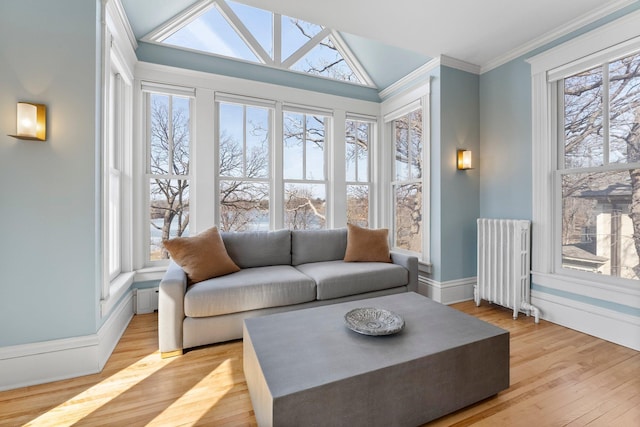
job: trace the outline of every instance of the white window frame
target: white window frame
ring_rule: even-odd
[[[331,218],[333,195],[331,193],[330,181],[335,181],[329,179],[329,162],[336,159],[331,159],[332,148],[334,144],[334,140],[332,136],[333,111],[299,105],[282,104],[282,114],[278,116],[281,124],[282,132],[277,142],[280,147],[279,152],[281,156],[279,164],[282,166],[276,172],[281,183],[281,198],[276,203],[280,206],[282,210],[276,219],[276,228],[281,228],[285,226],[285,217],[284,206],[285,188],[287,184],[318,185],[323,185],[325,189],[325,198],[326,202],[325,213],[325,224],[324,228],[331,228],[332,219]],[[297,114],[302,114],[304,118],[303,129],[304,127],[303,135],[306,136],[306,120],[308,116],[320,116],[325,118],[324,123],[324,128],[325,136],[323,150],[323,179],[308,179],[306,170],[307,166],[306,157],[306,139],[302,141],[303,145],[303,165],[302,178],[284,178],[284,115],[288,113]]]
[[[561,203],[558,140],[558,80],[616,57],[621,57],[638,49],[640,42],[637,30],[640,26],[640,12],[635,12],[527,60],[531,64],[532,82],[532,105],[533,213],[532,254],[532,282],[549,288],[625,305],[640,305],[640,288],[630,286],[627,280],[604,276],[595,277],[576,271],[559,268],[561,256],[560,249],[560,215]]]
[[[132,195],[133,158],[132,145],[133,125],[132,121],[133,107],[133,70],[136,59],[133,46],[124,21],[120,3],[115,1],[102,2],[101,53],[101,84],[102,91],[100,133],[101,146],[99,171],[101,216],[100,221],[100,307],[101,317],[107,316],[134,281],[132,228],[133,224]]]
[[[369,126],[369,134],[367,160],[367,177],[366,181],[358,181],[358,167],[356,161],[356,170],[355,174],[356,180],[352,181],[347,180],[345,175],[345,187],[355,186],[368,186],[368,199],[369,203],[368,210],[368,224],[372,224],[372,208],[373,204],[372,199],[373,188],[372,181],[372,171],[374,146],[373,142],[376,140],[377,118],[373,117],[347,113],[344,121],[352,121],[360,123],[367,123]],[[346,203],[347,192],[345,188],[345,201]],[[346,140],[346,130],[343,139]],[[348,203],[344,208],[346,213]],[[345,142],[343,149],[346,150],[346,144]]]
[[[430,157],[431,153],[430,100],[430,81],[400,93],[382,102],[382,109],[384,128],[384,141],[390,141],[386,150],[389,159],[382,165],[387,184],[382,197],[382,202],[388,206],[385,215],[385,223],[389,224],[391,243],[393,243],[395,232],[393,228],[394,222],[394,204],[393,183],[395,178],[394,163],[395,153],[393,129],[392,121],[420,108],[422,109],[422,160],[423,168],[421,180],[422,186],[422,249],[421,253],[407,251],[393,246],[392,250],[417,256],[420,262],[428,272],[430,265],[430,229],[431,225],[430,218]]]
[[[148,213],[146,206],[146,154],[144,146],[147,119],[144,104],[144,90],[180,91],[182,95],[190,91],[194,96],[192,145],[190,197],[190,235],[196,234],[218,224],[217,197],[218,179],[216,137],[218,132],[216,100],[230,100],[274,108],[274,118],[281,117],[283,110],[292,110],[331,117],[331,125],[326,129],[328,141],[333,141],[326,146],[327,216],[327,228],[338,228],[346,226],[346,210],[341,214],[340,208],[344,210],[346,201],[344,148],[340,148],[344,138],[344,119],[348,114],[379,119],[380,103],[366,101],[201,72],[177,69],[151,63],[139,63],[136,68],[136,105],[135,136],[141,143],[136,146],[136,189],[135,222],[138,233],[134,241],[137,270],[136,280],[156,280],[161,278],[166,268],[166,263],[151,265],[143,254],[147,243]],[[272,180],[273,184],[270,202],[273,206],[270,230],[283,228],[283,217],[282,143],[283,128],[281,120],[274,120],[271,156]],[[374,219],[370,227],[384,227],[384,214],[388,209],[377,197],[377,188],[386,188],[378,163],[387,162],[377,130],[372,141],[371,160],[374,164],[371,173],[373,191],[371,215]],[[373,126],[379,129],[380,121]]]
[[[274,178],[275,174],[273,165],[275,157],[274,150],[274,136],[275,110],[276,102],[247,97],[237,96],[230,94],[216,93],[215,98],[215,128],[220,130],[220,112],[219,108],[221,103],[235,105],[243,108],[243,114],[246,115],[246,107],[256,107],[268,110],[269,136],[267,151],[267,155],[269,158],[269,166],[268,173],[266,178],[249,178],[245,176],[232,177],[222,176],[219,171],[220,160],[219,156],[220,136],[220,132],[216,130],[215,137],[215,169],[216,173],[215,188],[215,222],[218,226],[221,217],[220,204],[220,186],[223,181],[238,180],[249,182],[266,183],[269,188],[269,228],[274,229],[274,215]],[[243,117],[244,135],[243,147],[246,147],[246,121]],[[246,161],[246,150],[243,150],[244,161]]]
[[[184,180],[189,182],[189,230],[193,221],[197,221],[197,203],[194,199],[192,191],[193,175],[193,155],[196,136],[194,130],[195,100],[195,89],[155,83],[143,82],[141,86],[144,123],[143,137],[144,145],[144,172],[143,191],[145,203],[143,211],[144,215],[143,259],[145,267],[150,268],[168,265],[169,259],[151,260],[150,245],[150,186],[151,179],[159,177],[163,179],[178,180]],[[189,147],[189,174],[185,175],[166,174],[160,175],[151,173],[150,166],[150,145],[151,141],[149,133],[151,128],[150,105],[150,99],[153,94],[165,95],[170,97],[170,106],[172,96],[189,99],[190,136]]]
[[[142,38],[144,42],[162,45],[164,40],[191,22],[215,7],[256,57],[259,64],[297,73],[349,84],[368,87],[375,87],[375,83],[353,53],[338,31],[333,30],[325,27],[317,34],[301,46],[287,58],[282,58],[282,14],[272,12],[273,24],[273,33],[272,37],[273,49],[273,60],[225,0],[200,0],[173,18],[153,30]],[[353,72],[354,72],[361,83],[332,79],[328,77],[311,74],[289,69],[327,37],[330,39]],[[214,53],[197,51],[201,54],[225,58],[229,57]],[[230,57],[234,60],[255,64],[257,62]],[[178,46],[171,46],[178,49],[191,50]]]

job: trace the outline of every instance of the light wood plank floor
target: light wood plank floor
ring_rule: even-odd
[[[255,420],[242,369],[242,343],[238,341],[191,350],[180,357],[161,360],[157,350],[157,314],[135,316],[102,373],[63,381],[13,390],[0,393],[0,426],[38,426],[100,425],[117,426],[182,426],[199,425],[222,426],[255,426]],[[511,387],[494,397],[427,424],[431,426],[640,426],[640,353],[632,350],[543,321],[537,326],[531,318],[522,316],[513,321],[510,310],[484,303],[479,308],[470,301],[453,305],[453,307],[511,331]]]

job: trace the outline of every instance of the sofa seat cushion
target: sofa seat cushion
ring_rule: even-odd
[[[395,264],[376,262],[362,262],[354,263],[339,260],[335,261],[318,262],[303,264],[296,267],[302,272],[316,281],[318,300],[325,300],[363,293],[392,288],[407,285],[409,280],[409,271],[403,267]]]
[[[316,287],[314,281],[293,267],[278,265],[243,269],[238,272],[197,283],[189,287],[185,295],[185,315],[189,317],[206,317],[264,308],[289,305],[312,301],[316,298]]]

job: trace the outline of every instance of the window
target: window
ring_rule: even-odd
[[[393,213],[393,247],[422,254],[423,226],[422,228],[423,196],[422,167],[423,163],[422,140],[422,109],[416,109],[396,119],[391,122],[393,143],[393,179],[392,183]]]
[[[109,315],[127,291],[134,279],[133,240],[132,232],[133,226],[133,132],[133,70],[135,54],[127,43],[122,43],[125,27],[112,1],[103,4],[102,16],[107,18],[101,34],[102,45],[101,54],[102,66],[101,85],[101,136],[99,179],[101,186],[101,269],[100,310],[102,318]]]
[[[107,130],[105,156],[105,180],[107,200],[106,223],[107,231],[106,236],[108,251],[107,274],[110,282],[122,272],[121,250],[122,246],[122,219],[123,213],[122,192],[123,132],[122,113],[124,89],[124,83],[121,75],[113,68],[109,74],[108,95]]]
[[[373,82],[347,46],[339,32],[312,23],[227,0],[218,0],[214,2],[198,2],[173,21],[163,25],[144,37],[145,41],[158,43],[275,67],[357,84],[374,86]]]
[[[149,225],[148,253],[147,260],[152,261],[167,259],[168,255],[162,244],[163,240],[189,234],[189,200],[191,129],[191,97],[161,93],[147,93],[146,98],[148,117],[147,140],[147,173]]]
[[[371,170],[375,155],[378,105],[367,101],[349,100],[334,96],[310,92],[264,84],[247,85],[244,81],[213,75],[202,76],[194,81],[173,72],[142,64],[138,70],[141,87],[139,133],[142,142],[135,152],[141,163],[135,188],[137,209],[135,235],[137,265],[144,267],[138,274],[146,280],[159,277],[168,260],[162,246],[163,239],[198,233],[214,225],[224,232],[258,231],[285,229],[304,230],[345,227],[347,219],[374,227],[386,226],[371,200],[371,188],[383,179],[376,177]],[[351,213],[347,214],[347,188],[350,195]],[[248,96],[249,89],[257,96]]]
[[[561,216],[561,239],[562,267],[581,270],[604,275],[636,280],[640,277],[640,57],[638,53],[618,58],[565,77],[558,82],[559,122],[561,127],[559,173],[562,203]]]
[[[345,150],[346,178],[347,212],[347,222],[353,224],[363,227],[369,227],[370,193],[371,189],[370,178],[370,152],[372,137],[373,122],[351,119],[346,119]]]
[[[218,150],[220,230],[228,231],[268,230],[270,226],[271,151],[270,147],[272,115],[272,109],[255,106],[220,102],[218,106],[219,120]]]
[[[637,34],[639,14],[630,14],[531,58],[532,94],[533,222],[538,232],[532,234],[532,283],[541,289],[545,299],[549,301],[548,294],[562,292],[591,298],[601,308],[610,303],[628,305],[630,295],[637,292],[637,280],[632,277],[639,266],[633,228],[634,208],[632,184],[640,164],[635,154],[638,123],[638,55],[640,51],[640,39]],[[562,304],[574,304],[568,296]]]
[[[328,127],[328,117],[316,114],[309,114],[293,111],[284,111],[283,116],[283,169],[284,191],[284,227],[291,229],[320,229],[326,227],[327,199],[326,164],[326,148],[327,144],[326,135]]]

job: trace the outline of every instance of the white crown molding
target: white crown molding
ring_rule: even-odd
[[[540,47],[587,25],[637,1],[635,0],[616,0],[618,1],[608,2],[602,6],[569,22],[530,41],[482,65],[480,69],[480,74],[483,74]]]
[[[444,55],[440,55],[440,65],[449,67],[468,72],[469,73],[479,75],[482,68],[478,65]]]
[[[432,70],[440,66],[440,58],[434,58],[418,68],[384,89],[379,91],[379,95],[383,100],[393,93],[411,85],[422,78]]]
[[[138,47],[137,41],[129,21],[123,6],[120,0],[103,0],[109,2],[114,5],[116,12],[121,24],[125,31],[128,39],[132,46],[134,50]]]
[[[464,61],[444,55],[434,58],[379,92],[379,96],[384,100],[394,93],[408,88],[418,82],[423,81],[425,76],[434,69],[440,66],[445,66],[474,74],[480,74],[480,66]]]

